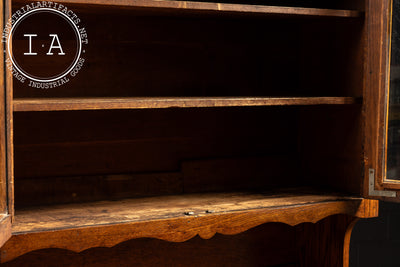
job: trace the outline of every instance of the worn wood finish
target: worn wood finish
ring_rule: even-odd
[[[3,51],[4,51],[3,46],[0,51],[0,97],[0,150],[0,213],[4,213],[4,214],[8,212],[8,202],[7,195],[8,197],[7,186],[8,181],[7,178],[7,174],[6,167],[7,162],[6,160],[7,154],[6,143],[7,145],[6,134],[7,130],[6,125],[6,109],[3,103],[5,102],[6,94],[6,79],[4,75],[5,73],[5,65],[4,61],[5,59]],[[4,10],[3,1],[0,1],[0,14],[2,14]],[[4,24],[3,18],[2,18],[0,21],[0,25],[2,29]]]
[[[128,7],[133,8],[138,8],[163,9],[181,11],[198,11],[226,13],[238,13],[255,14],[274,15],[297,16],[326,17],[360,17],[364,13],[354,10],[341,10],[323,9],[309,8],[287,7],[267,6],[257,5],[235,4],[221,3],[201,2],[179,1],[129,0],[115,0],[111,1],[103,0],[63,0],[59,3],[72,4],[84,4],[88,6],[102,5],[105,6],[112,6],[124,8]]]
[[[291,189],[295,192],[284,193],[285,189],[280,193],[219,193],[189,194],[170,196],[122,200],[116,201],[102,201],[98,202],[34,208],[17,210],[16,220],[13,226],[13,233],[18,234],[30,232],[35,232],[102,225],[150,221],[165,219],[177,218],[181,219],[190,218],[190,216],[185,216],[185,212],[194,212],[193,217],[199,217],[208,216],[207,211],[212,211],[213,215],[220,215],[225,213],[238,212],[257,209],[275,209],[278,207],[283,207],[301,205],[310,205],[323,202],[337,202],[349,201],[359,204],[361,200],[332,195],[321,195],[309,193],[302,194],[298,193],[299,189]],[[289,224],[295,223],[287,222]]]
[[[265,224],[236,235],[226,235],[216,234],[213,238],[205,240],[197,236],[190,240],[179,243],[147,238],[135,239],[124,242],[112,248],[93,248],[80,253],[59,249],[47,249],[34,251],[1,265],[8,267],[14,266],[19,267],[26,265],[33,266],[83,266],[87,267],[112,266],[175,266],[218,267],[222,266],[243,267],[257,266],[262,267],[270,267],[274,266],[285,267],[294,267],[297,261],[296,246],[296,232],[294,227],[278,223]]]
[[[368,49],[366,52],[366,58],[365,73],[366,73],[364,106],[365,122],[365,160],[364,188],[363,186],[364,195],[368,197],[368,188],[369,168],[375,169],[375,188],[379,190],[383,190],[392,188],[396,189],[400,188],[399,184],[385,182],[385,158],[386,132],[387,96],[388,84],[389,26],[389,14],[391,1],[384,1],[370,0],[368,3],[368,11],[366,14],[366,19],[368,27],[367,40]],[[394,198],[385,200],[393,201]]]
[[[1,250],[2,262],[8,261],[30,251],[51,247],[62,248],[79,252],[95,246],[110,247],[132,238],[151,237],[176,242],[181,242],[197,236],[207,239],[218,233],[233,235],[239,233],[267,222],[281,222],[291,225],[295,225],[305,222],[316,222],[328,216],[335,214],[346,214],[359,217],[370,217],[377,216],[377,210],[378,202],[374,200],[343,198],[324,196],[303,196],[288,198],[286,204],[289,206],[282,206],[283,198],[265,198],[264,204],[269,203],[271,207],[261,207],[257,205],[260,201],[255,200],[252,205],[256,204],[253,209],[241,210],[238,205],[247,203],[238,201],[237,205],[227,199],[227,194],[220,201],[220,206],[209,205],[205,199],[200,201],[206,204],[197,206],[191,205],[185,206],[185,201],[181,202],[177,217],[169,217],[159,218],[158,212],[163,212],[157,207],[167,202],[158,203],[155,208],[158,219],[151,219],[147,221],[139,221],[128,223],[107,225],[109,222],[104,221],[105,225],[99,226],[97,221],[91,221],[90,217],[96,214],[91,209],[87,210],[88,218],[86,222],[90,225],[97,224],[97,226],[90,227],[76,228],[78,220],[74,219],[75,215],[82,214],[83,210],[73,215],[70,224],[71,229],[60,229],[59,220],[54,220],[55,224],[49,223],[49,228],[58,231],[47,231],[28,233],[16,233],[23,230],[24,226],[18,227],[18,218],[13,226],[14,235]],[[37,227],[48,219],[57,214],[56,207],[54,211],[40,216],[40,210],[35,211],[38,220]],[[189,216],[181,214],[191,208],[195,215]],[[206,214],[203,210],[211,208],[217,209],[214,213]],[[232,203],[234,208],[229,212],[229,207]],[[96,209],[104,210],[100,205]],[[68,218],[72,215],[64,213]],[[67,224],[61,228],[68,228]],[[317,202],[312,201],[316,197]],[[250,200],[247,205],[251,204]]]
[[[392,12],[392,1],[385,1],[381,16],[382,22],[382,72],[383,74],[381,78],[381,94],[384,94],[381,100],[381,108],[382,110],[378,117],[379,123],[384,125],[383,129],[378,133],[382,135],[382,138],[378,140],[378,163],[381,163],[382,170],[378,169],[379,173],[376,177],[377,183],[377,187],[381,189],[389,189],[400,190],[400,182],[397,180],[388,180],[386,174],[387,168],[386,164],[387,158],[387,146],[389,115],[389,108],[393,111],[397,106],[389,106],[390,77],[390,61],[391,49],[390,44],[392,36],[391,30],[392,18],[391,14]],[[400,202],[400,196],[397,196],[397,202]]]
[[[388,97],[390,88],[389,89],[390,79],[390,48],[390,41],[391,35],[390,31],[391,17],[391,7],[392,1],[382,1],[382,9],[378,11],[372,19],[380,20],[381,28],[376,34],[380,34],[381,42],[381,46],[374,49],[380,49],[380,67],[379,72],[380,74],[379,79],[375,80],[375,85],[377,86],[379,94],[378,112],[377,117],[379,129],[378,129],[376,145],[377,157],[375,160],[378,164],[375,172],[376,178],[376,188],[380,190],[390,189],[395,190],[400,190],[400,182],[396,180],[387,180],[386,177],[387,142],[387,129],[389,106],[389,101]],[[397,196],[396,202],[400,202],[400,195]]]
[[[342,261],[341,249],[343,246],[341,242],[354,221],[353,217],[341,215],[338,216],[331,216],[314,224],[302,224],[292,227],[284,224],[272,223],[264,224],[234,236],[216,234],[213,238],[206,240],[197,237],[182,243],[167,242],[155,239],[136,239],[124,242],[112,248],[95,248],[79,253],[57,249],[47,249],[34,251],[3,264],[7,267],[15,266],[20,267],[29,262],[29,266],[53,266],[53,262],[57,262],[57,266],[134,266],[233,266],[237,267],[264,266],[286,267],[303,266],[311,267],[316,266],[346,266]],[[311,245],[315,242],[318,247],[318,251],[324,254],[312,253]],[[305,252],[309,254],[315,261],[305,260]],[[323,236],[325,241],[321,242]]]
[[[7,136],[6,141],[7,156],[6,157],[7,161],[7,165],[6,170],[7,170],[8,194],[8,210],[11,216],[11,220],[15,219],[14,218],[14,143],[13,136],[14,138],[13,109],[13,87],[14,85],[12,72],[6,70],[6,100],[4,104],[5,105],[6,123],[6,132]],[[6,0],[5,3],[6,12],[5,13],[5,20],[11,18],[12,14],[12,0]],[[10,47],[12,47],[12,43]]]
[[[221,107],[259,106],[301,105],[339,105],[360,103],[360,99],[353,97],[299,97],[285,98],[263,97],[207,97],[197,97],[187,98],[183,97],[147,98],[127,98],[60,98],[38,99],[16,99],[13,101],[14,111],[51,111],[82,110],[127,109],[142,109],[167,108]]]
[[[302,224],[292,227],[284,224],[272,223],[265,224],[233,236],[216,234],[213,238],[206,240],[197,237],[182,243],[167,242],[155,239],[136,239],[124,242],[112,248],[95,248],[79,253],[57,249],[47,249],[34,251],[3,264],[8,267],[15,266],[20,267],[27,263],[31,266],[51,266],[56,261],[58,266],[112,266],[116,265],[125,266],[133,265],[138,266],[219,266],[276,266],[283,267],[305,266],[309,267],[316,266],[346,266],[345,261],[341,262],[345,255],[341,256],[341,252],[343,236],[346,236],[354,221],[354,217],[341,215],[327,217],[315,224]],[[327,252],[323,254],[312,253],[311,245],[316,241],[319,252]],[[314,266],[311,260],[306,261],[304,254],[308,253],[314,259]],[[325,236],[324,242],[318,241],[317,237],[321,239]]]
[[[370,102],[367,107],[367,112],[375,112],[375,114],[367,114],[367,118],[372,118],[369,120],[376,120],[371,123],[374,132],[370,136],[377,139],[372,139],[373,152],[371,156],[372,165],[375,170],[375,187],[379,190],[384,190],[383,182],[386,176],[385,158],[386,148],[386,121],[387,107],[386,100],[388,85],[388,57],[389,53],[388,49],[389,11],[390,1],[372,1],[370,3],[370,10],[374,12],[369,12],[370,27],[374,27],[369,32],[371,40],[369,44],[371,53],[375,53],[375,55],[371,55],[368,62],[368,66],[372,72],[369,83],[371,87],[371,94],[368,98]],[[368,179],[368,175],[364,175]],[[368,181],[364,184],[368,185]],[[368,168],[365,169],[368,173]]]
[[[11,224],[13,213],[13,200],[12,175],[12,171],[9,170],[12,154],[10,150],[11,141],[10,141],[8,136],[10,132],[10,113],[11,109],[10,105],[10,101],[12,97],[12,77],[9,71],[6,69],[4,51],[4,46],[0,50],[0,109],[0,215],[0,247],[11,237]],[[11,1],[0,1],[0,28],[3,28],[4,22],[10,15]]]
[[[0,246],[2,246],[8,241],[11,236],[11,216],[7,214],[4,214],[0,215]]]
[[[88,47],[87,64],[78,77],[61,88],[41,90],[18,84],[6,96],[5,115],[8,162],[4,167],[9,177],[9,209],[13,209],[13,144],[15,148],[16,217],[13,226],[8,216],[1,227],[14,236],[1,248],[1,262],[7,262],[26,253],[45,255],[41,249],[56,248],[90,254],[89,248],[122,246],[121,242],[147,243],[166,250],[166,255],[193,255],[197,249],[204,249],[215,242],[217,248],[223,246],[222,235],[232,235],[230,244],[246,245],[245,241],[260,240],[253,228],[263,229],[269,240],[255,246],[272,254],[270,265],[307,266],[347,266],[350,235],[355,219],[375,217],[378,213],[378,201],[363,198],[363,170],[380,164],[382,133],[383,78],[382,47],[376,40],[383,41],[385,29],[381,17],[388,5],[375,0],[367,0],[366,18],[362,1],[316,1],[266,0],[263,6],[256,3],[217,3],[140,0],[68,0],[61,2],[77,7],[95,45]],[[255,263],[231,257],[236,247],[230,253],[219,254],[215,262],[251,266]],[[280,242],[275,254],[269,249],[280,234],[290,243],[286,252]],[[146,266],[161,265],[162,261],[137,253]],[[195,266],[182,257],[171,260],[171,265]],[[181,242],[188,252],[173,250],[174,242]],[[22,40],[15,40],[15,49],[23,49]],[[101,249],[94,249],[93,257],[98,256]],[[216,241],[204,242],[217,234]],[[319,189],[307,192],[305,186]],[[114,266],[122,262],[113,258]],[[14,7],[27,1],[16,1]],[[16,258],[14,265],[24,263]],[[13,87],[8,79],[8,89]]]

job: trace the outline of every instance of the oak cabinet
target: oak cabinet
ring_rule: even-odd
[[[78,252],[97,247],[112,247],[124,241],[140,238],[151,238],[175,242],[190,240],[198,235],[212,243],[215,233],[235,236],[255,227],[266,227],[265,232],[294,233],[286,242],[295,244],[289,262],[286,257],[264,265],[292,264],[296,266],[347,266],[351,230],[357,218],[369,218],[378,216],[378,199],[397,201],[398,182],[393,176],[396,171],[397,140],[396,101],[395,85],[390,82],[391,28],[391,2],[374,0],[330,1],[232,1],[228,3],[138,0],[66,0],[61,2],[74,10],[84,22],[90,39],[82,72],[65,85],[51,89],[33,88],[12,80],[12,75],[4,69],[1,103],[0,163],[1,252],[1,261],[6,262],[32,251],[48,248],[62,248]],[[6,1],[3,6],[6,17],[29,1]],[[21,40],[13,40],[14,49],[18,49]],[[324,253],[312,253],[319,247],[325,247]],[[329,236],[335,240],[328,243],[324,236]]]

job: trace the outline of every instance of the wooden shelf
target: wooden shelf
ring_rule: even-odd
[[[118,109],[147,109],[170,108],[221,107],[258,106],[302,105],[339,105],[360,103],[360,99],[352,97],[286,97],[282,98],[266,97],[185,97],[181,98],[175,97],[158,97],[136,98],[126,98],[44,98],[14,99],[13,104],[14,111],[18,112],[23,111],[57,111],[80,110]]]
[[[306,222],[314,223],[328,216],[336,214],[344,214],[360,217],[368,217],[377,215],[377,201],[344,196],[316,193],[300,193],[293,189],[277,193],[214,193],[168,196],[89,203],[52,206],[22,210],[17,210],[12,228],[13,236],[2,249],[1,258],[2,263],[30,251],[50,247],[67,249],[75,251],[82,251],[91,247],[102,246],[110,247],[127,240],[134,238],[148,237],[177,242],[185,241],[197,235],[207,239],[218,233],[225,234],[236,234],[268,222],[278,222],[294,225]]]
[[[146,221],[175,218],[195,218],[212,215],[219,215],[227,213],[246,211],[257,209],[272,209],[303,205],[310,205],[318,203],[333,201],[358,201],[361,199],[334,195],[322,195],[314,193],[300,194],[294,191],[287,193],[216,193],[194,194],[128,199],[117,201],[104,201],[80,204],[74,204],[51,206],[46,206],[42,208],[33,208],[17,211],[13,228],[13,233],[16,234],[73,228],[78,228],[99,225],[104,225]],[[186,216],[185,212],[194,212],[193,216]],[[213,211],[213,213],[208,213],[205,211]]]
[[[176,1],[170,1],[164,0],[160,1],[154,0],[63,0],[61,4],[84,4],[85,8],[89,9],[94,5],[100,6],[127,7],[139,9],[148,9],[178,11],[189,11],[213,13],[227,13],[252,14],[288,16],[326,17],[359,17],[363,15],[363,12],[351,10],[344,10],[324,9],[312,8],[292,7],[272,6],[241,4],[218,3],[206,2]],[[15,3],[22,3],[26,4],[26,1],[18,1]]]

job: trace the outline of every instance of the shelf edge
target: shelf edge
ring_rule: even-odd
[[[45,99],[41,98],[27,99],[14,99],[13,104],[14,112],[39,111],[58,111],[81,110],[121,109],[149,109],[172,108],[193,108],[216,107],[263,106],[298,105],[341,105],[362,103],[358,97],[266,97],[185,97],[181,98],[175,97],[155,98],[157,97],[140,98],[128,97],[126,98],[57,98]]]
[[[359,218],[368,218],[378,216],[378,201],[367,199],[350,199],[346,200],[333,201],[277,208],[267,208],[245,211],[194,217],[175,218],[151,221],[98,226],[81,228],[58,230],[30,233],[14,233],[10,240],[1,249],[1,262],[6,262],[24,254],[38,249],[53,248],[65,249],[76,252],[80,252],[93,247],[111,247],[128,240],[138,238],[153,238],[173,242],[182,242],[190,239],[198,235],[204,239],[209,239],[217,233],[227,235],[232,235],[240,233],[265,223],[283,223],[293,226],[306,222],[315,223],[329,216],[339,214],[349,215]]]
[[[184,11],[182,10],[202,12],[210,12],[250,14],[273,15],[299,16],[330,17],[345,17],[354,18],[363,16],[363,12],[356,10],[346,10],[326,9],[302,7],[278,6],[266,6],[262,5],[240,4],[222,3],[206,2],[184,1],[145,0],[66,0],[62,0],[61,4],[84,4],[87,6],[105,6],[110,7],[152,9]],[[17,3],[26,4],[26,2],[18,1]]]

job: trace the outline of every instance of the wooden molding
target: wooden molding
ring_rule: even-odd
[[[174,10],[200,11],[207,12],[230,13],[274,15],[282,15],[322,17],[360,17],[363,13],[359,11],[351,10],[342,10],[326,9],[312,8],[290,7],[256,5],[236,4],[222,3],[204,2],[180,1],[165,1],[143,0],[80,0],[63,0],[61,4],[84,4],[84,7],[90,9],[93,5],[102,6],[124,8],[128,7],[133,8],[159,9]],[[26,3],[26,1],[16,1],[14,5],[18,8]]]
[[[79,252],[94,247],[112,247],[122,242],[136,238],[154,238],[174,242],[182,242],[190,239],[198,235],[202,238],[209,239],[217,233],[228,235],[237,234],[262,224],[272,222],[281,222],[292,226],[307,222],[315,223],[326,217],[337,214],[344,214],[362,218],[378,216],[378,201],[365,199],[349,200],[326,202],[277,208],[256,209],[248,211],[244,211],[201,216],[189,216],[182,218],[177,218],[140,222],[71,229],[20,234],[14,235],[4,246],[1,250],[1,262],[6,262],[31,251],[47,248],[59,248]]]
[[[16,99],[13,101],[14,105],[14,111],[18,112],[23,111],[56,111],[79,110],[93,110],[116,109],[128,109],[171,108],[175,107],[184,108],[207,107],[223,107],[256,106],[271,106],[294,105],[341,105],[361,103],[360,99],[353,97],[293,97],[287,98],[283,97],[279,98],[273,97],[179,97],[150,97],[144,98],[127,97],[123,98],[51,98],[47,99],[43,98],[35,99]]]

